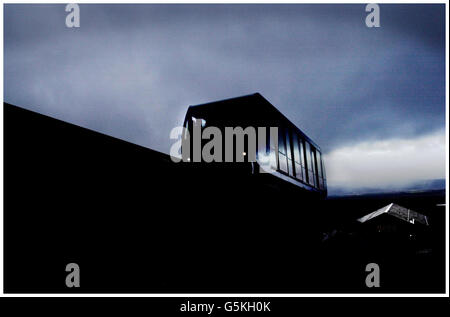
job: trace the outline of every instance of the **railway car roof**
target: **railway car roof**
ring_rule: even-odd
[[[187,113],[188,116],[204,115],[203,119],[208,119],[207,117],[213,114],[216,116],[223,116],[230,115],[234,113],[238,113],[245,118],[251,118],[255,119],[259,118],[272,119],[283,122],[295,130],[305,139],[320,151],[320,147],[313,141],[302,131],[285,116],[281,112],[259,93],[247,95],[203,104],[190,106]]]

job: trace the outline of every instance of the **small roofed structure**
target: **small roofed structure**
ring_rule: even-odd
[[[371,220],[379,217],[385,215],[391,216],[409,223],[412,224],[419,224],[429,226],[428,217],[417,212],[407,208],[398,205],[393,203],[388,205],[377,210],[358,219],[357,220],[361,223],[365,223]]]
[[[403,257],[407,260],[411,255],[413,260],[420,253],[425,256],[431,253],[433,242],[432,226],[429,217],[410,209],[392,203],[356,220],[359,225],[357,229],[367,248],[371,250],[371,256],[389,257],[392,259],[398,259]]]

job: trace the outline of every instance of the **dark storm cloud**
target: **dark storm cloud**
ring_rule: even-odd
[[[256,92],[263,95],[322,146],[324,152],[362,141],[395,138],[413,138],[442,129],[445,125],[445,13],[443,5],[381,5],[381,27],[368,29],[364,23],[366,13],[362,5],[81,5],[81,28],[67,29],[64,24],[66,13],[63,5],[6,5],[4,12],[4,92],[6,101],[74,123],[165,152],[170,148],[169,131],[181,123],[187,106]]]

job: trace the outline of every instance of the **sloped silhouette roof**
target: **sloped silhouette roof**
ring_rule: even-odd
[[[428,226],[429,224],[427,216],[421,214],[417,212],[407,208],[398,205],[393,203],[388,205],[381,208],[358,219],[359,222],[364,223],[381,215],[386,214],[397,218],[404,221],[408,222],[412,224],[416,224],[419,223]]]

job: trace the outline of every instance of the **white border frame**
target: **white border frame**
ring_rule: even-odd
[[[2,180],[0,184],[0,293],[0,297],[109,297],[113,298],[122,297],[154,297],[174,297],[172,298],[187,297],[193,298],[200,297],[209,297],[213,298],[230,297],[271,297],[275,298],[280,297],[299,298],[324,297],[338,297],[342,298],[349,297],[391,297],[395,298],[404,297],[449,297],[449,193],[449,149],[448,145],[449,137],[449,124],[448,120],[449,110],[449,36],[448,32],[449,28],[449,1],[445,0],[428,2],[417,0],[399,0],[395,1],[389,0],[375,2],[381,4],[385,3],[400,4],[446,4],[446,24],[445,28],[446,40],[446,123],[446,234],[446,282],[445,293],[417,294],[403,294],[381,293],[374,294],[366,293],[362,294],[354,293],[334,294],[330,293],[320,294],[289,294],[268,294],[264,293],[260,294],[223,293],[197,293],[193,294],[189,293],[169,294],[170,293],[154,294],[129,293],[123,294],[102,294],[80,293],[72,294],[68,293],[44,294],[26,294],[4,293],[3,276],[3,206],[3,180],[3,110],[3,102],[0,114],[0,176]],[[203,4],[218,3],[234,4],[239,3],[255,4],[264,3],[274,3],[278,4],[285,3],[312,3],[311,1],[299,1],[285,0],[279,3],[274,1],[260,0],[254,0],[238,1],[234,0],[222,1],[212,0],[208,1],[202,0],[193,1],[177,0],[150,1],[134,0],[132,4],[171,3],[175,4],[188,3],[199,3]],[[0,36],[1,66],[0,95],[3,101],[3,89],[4,85],[3,80],[3,65],[4,61],[3,54],[3,5],[20,3],[24,4],[55,3],[66,4],[71,2],[50,0],[44,1],[17,1],[13,0],[7,1],[2,0],[0,10],[1,21],[0,26]],[[320,0],[313,3],[329,4],[362,4],[366,2],[351,0],[347,0],[342,2],[335,0],[330,0],[326,1]],[[81,4],[91,3],[100,4],[116,4],[125,3],[124,1],[112,0],[102,0],[90,1],[83,0],[74,2]]]

